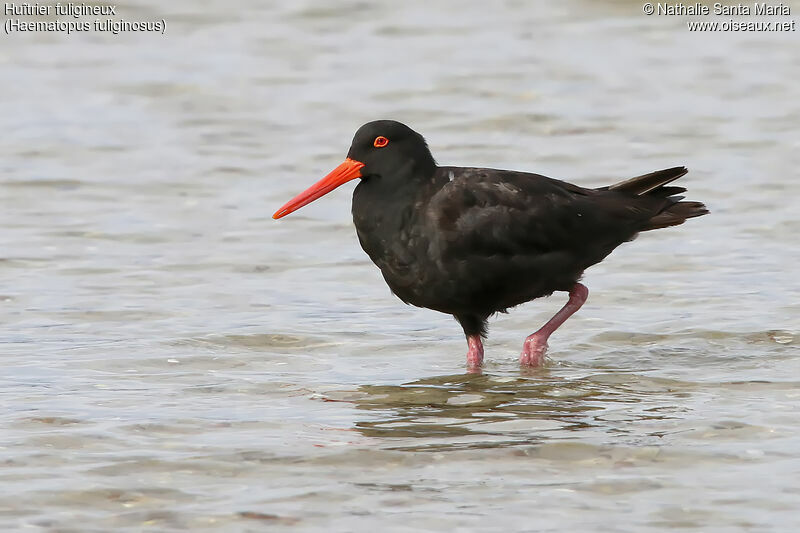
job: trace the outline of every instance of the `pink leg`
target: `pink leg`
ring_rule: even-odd
[[[569,299],[562,309],[557,312],[546,324],[537,331],[526,338],[520,358],[520,364],[523,366],[541,366],[544,362],[544,357],[548,346],[547,342],[551,334],[567,320],[571,316],[580,309],[585,302],[588,296],[588,288],[577,282],[569,292]]]
[[[479,369],[483,362],[484,352],[482,341],[480,335],[471,335],[467,337],[468,346],[467,359],[467,365],[468,371],[473,371]]]

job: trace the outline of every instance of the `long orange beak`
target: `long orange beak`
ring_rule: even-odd
[[[277,219],[281,218],[310,203],[335,189],[345,183],[354,179],[361,177],[360,169],[365,166],[362,162],[348,158],[326,176],[322,179],[301,193],[294,197],[273,214],[272,218]]]

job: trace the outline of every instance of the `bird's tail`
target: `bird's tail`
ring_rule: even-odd
[[[647,231],[681,224],[689,218],[705,215],[710,212],[702,202],[682,201],[683,196],[672,196],[686,191],[684,187],[665,186],[688,173],[687,167],[676,167],[649,173],[626,180],[608,187],[608,190],[649,197],[662,198],[667,201],[661,210],[650,219],[641,231]]]
[[[644,195],[674,181],[688,173],[687,167],[672,167],[674,168],[656,171],[629,179],[610,186],[606,189],[610,190],[638,195]],[[682,192],[686,190],[681,188],[676,192]]]

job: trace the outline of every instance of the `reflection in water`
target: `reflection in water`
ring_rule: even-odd
[[[454,531],[663,531],[668,528],[800,531],[797,509],[800,383],[797,215],[800,107],[796,35],[764,32],[686,33],[681,17],[644,17],[632,0],[545,2],[421,2],[250,2],[244,11],[219,0],[200,2],[141,0],[119,8],[124,19],[167,19],[168,36],[30,33],[2,40],[3,138],[0,180],[0,340],[3,417],[0,429],[0,531],[234,531],[291,528],[313,531]],[[553,365],[522,373],[516,363],[520,341],[564,302],[557,297],[498,318],[484,375],[463,375],[463,339],[452,318],[399,305],[359,247],[349,215],[350,194],[343,188],[284,225],[269,218],[274,209],[341,158],[357,125],[376,118],[396,118],[424,132],[442,163],[531,170],[589,186],[680,163],[692,169],[687,184],[715,213],[681,229],[644,236],[586,273],[593,296],[553,342]]]
[[[632,425],[675,418],[684,410],[683,400],[689,396],[693,385],[675,380],[645,377],[633,374],[595,374],[567,381],[543,368],[537,377],[502,377],[486,375],[456,375],[427,378],[403,385],[367,385],[359,387],[359,394],[352,400],[358,409],[376,413],[378,419],[362,420],[356,424],[358,431],[369,437],[425,439],[424,444],[402,443],[388,446],[405,450],[436,450],[471,447],[499,447],[536,443],[544,440],[576,438],[573,432],[585,431],[620,435],[630,433]],[[655,441],[664,435],[663,429],[644,434]]]

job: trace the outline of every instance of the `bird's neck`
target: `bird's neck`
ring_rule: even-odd
[[[394,217],[409,209],[419,208],[419,202],[431,196],[433,189],[438,189],[441,185],[436,183],[436,166],[432,159],[430,163],[422,161],[411,162],[400,168],[396,168],[391,176],[373,175],[365,177],[357,186],[354,191],[352,209],[355,222],[358,227],[360,221],[376,220]]]
[[[382,261],[387,259],[386,254],[391,254],[391,243],[399,244],[401,241],[414,240],[412,234],[419,228],[418,219],[423,216],[427,201],[439,186],[435,183],[436,168],[434,163],[431,168],[413,168],[401,169],[389,179],[379,176],[372,176],[365,179],[357,186],[353,194],[352,213],[358,236],[363,248],[380,267]]]

